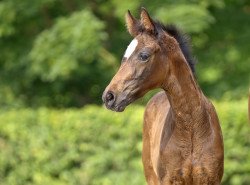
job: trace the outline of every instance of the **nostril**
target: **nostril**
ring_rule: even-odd
[[[113,93],[109,91],[108,93],[107,91],[106,100],[108,102],[109,102],[113,100],[114,100],[114,94]]]

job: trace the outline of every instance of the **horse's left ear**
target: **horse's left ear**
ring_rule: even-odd
[[[141,10],[141,22],[144,27],[146,31],[153,33],[156,33],[156,29],[152,19],[151,18],[148,13],[146,9],[142,7]]]

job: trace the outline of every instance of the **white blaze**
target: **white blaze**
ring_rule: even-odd
[[[132,54],[133,53],[135,49],[138,44],[138,43],[137,39],[133,39],[132,41],[127,48],[125,53],[124,56],[124,57],[128,59]]]

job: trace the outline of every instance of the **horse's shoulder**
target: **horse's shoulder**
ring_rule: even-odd
[[[163,91],[161,91],[159,92],[153,96],[147,104],[146,106],[145,113],[145,117],[148,114],[157,114],[157,112],[161,112],[162,110],[167,111],[165,110],[169,108],[169,105],[170,107],[169,101],[165,92]]]

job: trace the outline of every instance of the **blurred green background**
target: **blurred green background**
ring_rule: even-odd
[[[139,17],[139,10],[141,6],[145,6],[153,17],[165,23],[174,23],[191,36],[194,56],[198,59],[197,68],[197,78],[201,87],[206,95],[213,101],[218,112],[223,131],[225,146],[225,171],[223,179],[223,185],[250,185],[250,126],[247,120],[247,97],[250,79],[250,1],[246,0],[139,0],[35,0],[0,0],[0,7],[0,185],[103,185],[139,185],[146,184],[144,178],[141,159],[141,141],[142,119],[145,104],[153,93],[149,93],[143,98],[127,108],[124,113],[115,113],[107,110],[102,106],[101,95],[104,89],[118,68],[122,55],[131,39],[125,28],[124,15],[129,8],[135,16]]]

